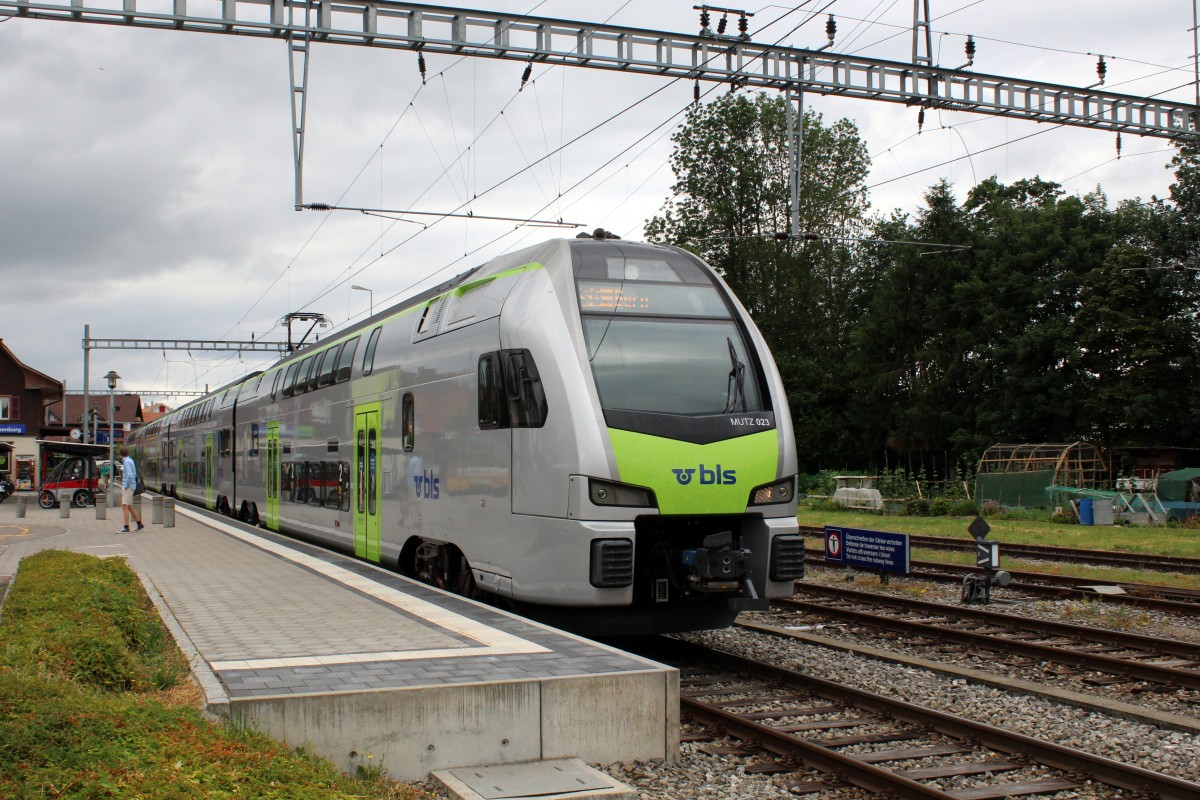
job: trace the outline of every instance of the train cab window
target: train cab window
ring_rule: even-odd
[[[297,371],[299,367],[299,362],[289,365],[283,378],[282,391],[283,396],[288,397],[294,395],[294,384]]]
[[[502,372],[498,353],[488,353],[480,357],[478,364],[478,419],[480,429],[495,429],[508,427]]]
[[[407,393],[403,396],[402,405],[402,443],[404,452],[412,452],[415,445],[415,417],[414,398],[411,393]]]
[[[317,385],[321,387],[334,383],[336,368],[343,345],[338,345],[328,350],[320,371]]]
[[[502,351],[506,392],[509,415],[512,427],[522,427],[535,428],[544,426],[547,412],[547,402],[538,371],[532,355],[527,349]]]
[[[362,365],[362,375],[369,375],[373,370],[373,363],[378,340],[380,336],[382,328],[377,326],[370,334],[364,353]]]
[[[343,347],[341,355],[338,362],[335,378],[335,382],[339,383],[347,380],[350,378],[359,337],[355,336],[346,342]]]

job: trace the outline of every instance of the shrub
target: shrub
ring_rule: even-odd
[[[930,516],[930,501],[923,498],[911,498],[906,502],[905,509],[906,516]]]

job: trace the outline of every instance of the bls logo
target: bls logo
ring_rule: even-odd
[[[687,485],[691,483],[695,474],[699,471],[699,484],[704,485],[736,485],[736,470],[732,469],[722,470],[721,465],[717,464],[714,468],[710,469],[701,464],[698,469],[671,469],[680,485]]]
[[[428,470],[419,475],[413,476],[416,497],[420,499],[439,499],[439,479],[435,477],[433,472]]]

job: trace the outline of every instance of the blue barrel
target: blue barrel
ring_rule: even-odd
[[[1079,519],[1081,525],[1094,525],[1093,499],[1081,499],[1079,502]]]

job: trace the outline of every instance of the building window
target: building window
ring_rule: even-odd
[[[0,396],[0,420],[9,420],[13,419],[17,416],[13,411],[13,398],[9,396]]]

